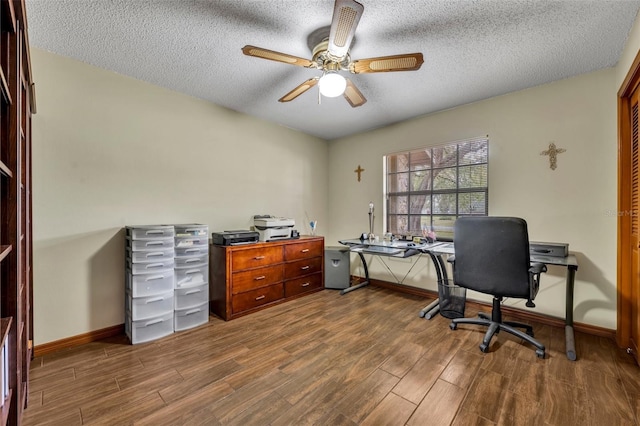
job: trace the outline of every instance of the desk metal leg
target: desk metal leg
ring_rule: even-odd
[[[365,286],[369,285],[369,274],[367,265],[366,260],[362,252],[358,252],[358,254],[361,260],[364,269],[365,277],[365,281],[359,284],[352,286],[349,287],[345,289],[341,290],[340,294],[343,295],[349,292],[356,290]]]
[[[448,281],[448,277],[445,264],[443,258],[439,255],[435,255],[432,253],[428,253],[434,265],[435,270],[437,275],[437,280],[438,284]],[[439,303],[439,299],[436,299],[424,308],[419,312],[419,317],[424,318],[429,320],[433,318],[440,310]]]
[[[575,342],[573,324],[574,286],[575,272],[577,268],[573,266],[568,266],[566,282],[566,302],[565,325],[565,335],[566,353],[568,360],[575,361],[577,357],[575,346]]]

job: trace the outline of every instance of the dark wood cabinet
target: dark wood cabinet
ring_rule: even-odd
[[[22,412],[27,405],[30,363],[33,349],[32,326],[32,293],[31,176],[31,114],[36,113],[30,61],[25,4],[23,0],[0,0],[0,106],[0,310],[2,343],[4,369],[0,375],[6,382],[4,390],[0,389],[0,394],[5,396],[0,409],[2,424],[17,425],[21,423]]]
[[[210,311],[223,319],[228,320],[257,311],[264,308],[323,289],[324,285],[324,239],[320,237],[301,237],[300,239],[235,246],[211,246],[210,255]]]

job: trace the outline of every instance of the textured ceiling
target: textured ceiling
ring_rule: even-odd
[[[319,106],[317,86],[289,103],[278,103],[278,99],[309,78],[320,75],[320,71],[242,55],[241,48],[248,44],[311,59],[306,37],[315,30],[331,23],[334,0],[26,0],[31,46],[36,47],[206,100],[216,104],[329,140],[384,126],[418,116],[615,65],[621,53],[640,6],[640,1],[459,0],[359,0],[365,6],[351,50],[352,59],[417,52],[423,52],[425,61],[419,71],[350,75],[369,102],[358,108],[351,108],[344,98],[324,98]]]

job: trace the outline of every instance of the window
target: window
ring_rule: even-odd
[[[469,215],[488,215],[488,139],[482,138],[393,154],[384,157],[386,179],[384,188],[386,204],[385,218],[387,231],[397,235],[422,235],[425,230],[434,230],[439,239],[449,239],[453,237],[453,225],[457,217]]]

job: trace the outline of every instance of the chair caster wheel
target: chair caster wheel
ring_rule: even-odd
[[[537,349],[536,352],[536,356],[541,359],[544,359],[545,357],[545,351],[543,350]]]
[[[457,328],[457,324],[453,322],[452,321],[449,325],[449,328],[452,330],[456,330]]]
[[[481,352],[486,353],[488,352],[488,345],[487,345],[483,343],[479,347],[481,351]]]

